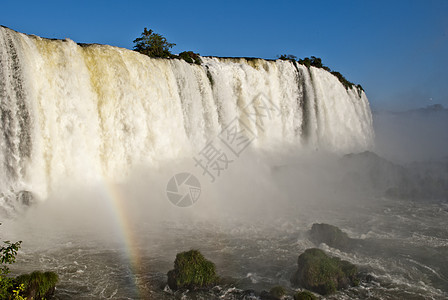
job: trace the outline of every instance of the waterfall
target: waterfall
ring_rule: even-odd
[[[127,49],[97,44],[81,45],[69,40],[53,40],[22,34],[0,26],[0,198],[26,190],[44,196],[62,178],[82,178],[86,180],[97,177],[120,178],[136,165],[158,166],[167,161],[189,156],[219,134],[228,125],[237,120],[238,130],[249,130],[256,138],[250,147],[265,149],[285,145],[343,153],[369,149],[373,142],[372,118],[367,97],[363,91],[360,95],[355,88],[347,90],[332,74],[322,69],[308,68],[292,61],[236,58],[202,57],[202,65],[190,64],[178,59],[154,59]]]

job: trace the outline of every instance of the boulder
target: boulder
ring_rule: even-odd
[[[294,295],[294,300],[316,300],[318,299],[314,294],[310,292],[305,290],[306,291],[301,291]]]
[[[324,251],[316,248],[308,249],[298,257],[298,269],[291,279],[292,284],[323,295],[331,294],[341,289],[351,286],[355,286],[359,284],[358,271],[356,266],[346,261],[341,260],[338,258],[328,256]]]
[[[19,276],[15,279],[18,285],[24,285],[24,289],[22,293],[26,299],[35,299],[33,300],[47,299],[54,293],[56,284],[59,280],[58,275],[53,272],[45,272],[35,271],[30,274],[25,274]]]
[[[286,294],[286,290],[281,286],[276,286],[272,288],[271,288],[269,292],[271,295],[277,299],[283,299]]]
[[[275,287],[271,288],[269,292],[263,291],[260,295],[260,299],[265,300],[280,300],[284,299],[287,293],[284,287],[280,286],[273,286]]]
[[[349,238],[347,234],[341,231],[338,227],[324,223],[320,224],[314,223],[309,233],[309,237],[311,241],[317,245],[324,243],[331,247],[336,248],[342,250],[346,250],[352,247],[353,242],[351,238]]]
[[[25,191],[20,191],[16,193],[16,198],[17,202],[25,206],[31,206],[35,201],[35,197],[32,192],[24,190]]]
[[[190,250],[190,251],[178,253],[174,263],[174,269],[168,272],[168,285],[172,290],[185,289],[190,289],[207,288],[217,283],[218,279],[214,263],[208,260],[197,250]]]

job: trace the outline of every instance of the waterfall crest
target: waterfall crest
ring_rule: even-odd
[[[346,90],[336,77],[324,70],[306,67],[290,61],[235,58],[202,57],[203,65],[193,65],[177,59],[153,59],[130,50],[104,45],[79,45],[70,40],[53,40],[22,34],[0,26],[0,196],[26,189],[44,196],[60,178],[80,177],[91,178],[102,176],[113,178],[121,176],[136,165],[159,165],[165,161],[189,156],[219,134],[229,124],[237,118],[240,129],[247,128],[258,137],[251,146],[258,148],[268,148],[274,145],[285,144],[300,148],[322,149],[339,153],[368,150],[373,142],[372,118],[366,95],[354,89]]]

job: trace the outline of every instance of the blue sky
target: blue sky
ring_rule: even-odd
[[[400,110],[426,106],[438,103],[448,107],[448,0],[424,0],[384,1],[380,0],[338,1],[333,0],[323,1],[232,1],[131,1],[96,0],[60,1],[2,1],[0,13],[0,24],[21,32],[52,38],[69,38],[77,42],[108,44],[132,49],[134,39],[147,27],[165,36],[169,41],[177,44],[173,52],[192,50],[203,55],[230,56],[243,56],[273,58],[282,53],[293,54],[299,57],[312,56],[321,57],[327,66],[342,73],[348,79],[364,87],[374,109],[389,109]]]

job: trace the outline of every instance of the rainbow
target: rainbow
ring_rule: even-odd
[[[126,200],[118,186],[107,179],[104,179],[104,188],[103,192],[107,195],[107,201],[110,205],[110,208],[116,221],[116,230],[123,243],[125,254],[130,267],[132,283],[139,299],[144,299],[144,292],[140,287],[136,274],[140,273],[141,269],[141,254],[137,242],[136,232],[130,219],[126,203]]]

